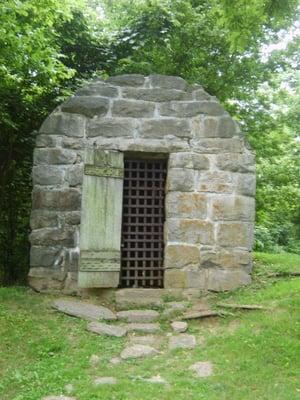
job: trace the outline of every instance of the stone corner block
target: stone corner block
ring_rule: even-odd
[[[47,167],[44,165],[37,165],[39,166],[34,166],[32,170],[32,176],[33,184],[36,185],[60,185],[63,183],[64,179],[64,170],[59,166],[52,166],[48,165]]]
[[[66,276],[66,272],[61,269],[56,269],[45,267],[31,267],[29,271],[28,278],[28,283],[30,287],[39,292],[55,293],[59,292],[63,289]]]
[[[33,192],[32,199],[33,209],[55,210],[60,211],[75,211],[80,210],[81,204],[81,194],[77,189],[69,188],[70,189],[54,190],[34,190]]]
[[[233,248],[219,248],[215,249],[202,249],[200,255],[200,264],[202,269],[218,268],[227,269],[238,269],[246,271],[251,272],[252,267],[252,263],[251,252],[247,250],[243,249]]]
[[[74,137],[83,137],[85,130],[85,117],[80,115],[75,114],[61,113],[52,113],[43,123],[41,127],[39,132],[41,133],[59,135],[64,135]]]
[[[241,286],[247,285],[251,283],[251,276],[246,272],[242,270],[234,270],[212,269],[207,270],[207,289],[213,291],[227,291],[235,289]]]
[[[193,123],[193,127],[194,133],[196,137],[211,138],[231,138],[237,135],[237,129],[235,121],[229,116],[225,115],[219,116],[206,116],[201,119],[194,119]]]
[[[75,242],[74,233],[73,229],[52,228],[44,228],[32,231],[29,237],[30,241],[32,245],[41,246],[56,246],[75,247]]]
[[[245,222],[241,222],[220,222],[218,226],[217,233],[217,242],[220,246],[229,247],[238,247],[245,248],[251,250],[253,245],[254,233],[253,234],[254,227],[254,223]]]
[[[136,87],[137,86],[141,86],[144,84],[145,78],[143,75],[137,74],[125,74],[121,75],[118,75],[109,77],[106,81],[107,82],[117,86],[132,86]]]
[[[99,96],[103,97],[114,98],[118,96],[118,88],[110,85],[102,81],[103,82],[92,82],[89,84],[78,89],[75,94],[77,96]]]
[[[39,165],[37,164],[46,165],[72,164],[76,162],[77,157],[77,153],[74,151],[69,149],[55,148],[51,148],[47,149],[43,148],[36,148],[34,151],[34,165]]]
[[[36,209],[38,210],[32,210],[30,217],[30,226],[32,230],[37,229],[49,227],[57,227],[59,222],[59,220],[57,212],[53,211],[46,210],[42,210]]]
[[[84,116],[91,118],[95,116],[95,115],[102,116],[106,115],[109,107],[109,100],[106,98],[98,96],[72,96],[61,105],[62,112],[63,111],[71,113],[86,115]]]
[[[175,76],[170,76],[155,74],[149,76],[150,84],[151,87],[159,87],[165,89],[169,89],[186,90],[187,86],[187,82],[182,78]]]
[[[220,170],[243,173],[255,173],[255,157],[251,152],[246,152],[241,154],[222,153],[217,156],[217,165]]]
[[[256,177],[254,173],[242,173],[244,174],[239,174],[237,182],[237,193],[247,196],[254,197],[256,192]]]
[[[212,197],[211,201],[212,211],[212,216],[213,220],[230,221],[246,221],[253,222],[255,218],[255,200],[250,197],[235,195],[217,195]]]

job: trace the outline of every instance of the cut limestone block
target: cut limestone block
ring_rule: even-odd
[[[118,337],[122,337],[126,335],[127,331],[127,329],[123,327],[115,325],[110,325],[102,323],[96,322],[90,322],[87,326],[87,330],[91,332],[95,333],[99,335],[104,335]]]
[[[124,320],[128,322],[139,323],[145,323],[152,322],[158,319],[160,314],[156,311],[152,310],[130,310],[128,311],[121,311],[117,313],[117,318],[121,320]]]
[[[144,345],[134,345],[132,346],[127,347],[122,351],[121,356],[121,358],[124,359],[137,358],[141,358],[153,356],[159,354],[157,350],[150,346]]]
[[[68,315],[87,320],[93,321],[97,321],[102,319],[105,320],[116,320],[116,315],[112,311],[105,307],[92,304],[84,302],[69,300],[60,299],[55,301],[52,305],[53,308],[59,311]]]

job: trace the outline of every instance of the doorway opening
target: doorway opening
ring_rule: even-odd
[[[122,218],[121,263],[120,287],[143,288],[163,288],[164,232],[165,208],[165,187],[167,171],[167,162],[166,158],[140,158],[135,156],[125,158],[124,163],[123,213]]]

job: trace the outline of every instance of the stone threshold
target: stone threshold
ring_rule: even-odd
[[[161,289],[139,288],[126,288],[122,289],[89,289],[81,290],[80,294],[82,298],[88,298],[92,296],[109,303],[114,303],[117,310],[127,309],[135,307],[162,307],[166,302],[188,300],[196,300],[201,298],[204,296],[204,292],[198,289]]]

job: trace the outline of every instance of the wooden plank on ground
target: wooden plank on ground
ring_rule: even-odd
[[[253,310],[265,310],[269,309],[269,308],[259,305],[240,304],[227,303],[217,303],[218,308],[219,307],[235,309]]]

